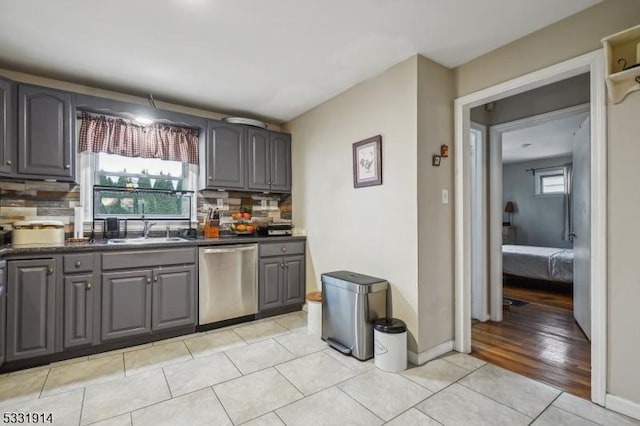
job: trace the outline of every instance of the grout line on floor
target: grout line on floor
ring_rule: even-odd
[[[229,414],[226,408],[217,394],[213,388],[213,386],[209,386],[214,396],[219,403],[225,413],[225,414],[231,423],[231,424],[235,424],[234,423]]]
[[[47,374],[44,381],[43,382],[37,399],[41,399],[42,398],[42,394],[44,390],[44,388],[49,377],[51,371],[51,367],[47,370]]]
[[[338,391],[343,393],[344,394],[349,398],[354,401],[359,405],[369,412],[374,416],[382,421],[383,424],[387,422],[375,413],[368,407],[366,406],[343,390],[338,386],[334,385]]]
[[[80,410],[78,422],[78,426],[80,426],[82,423],[82,417],[84,406],[84,401],[86,393],[86,388],[87,387],[83,388],[83,393],[82,400],[80,406]]]
[[[518,413],[530,419],[532,418],[531,416],[525,413],[524,413],[518,409],[510,406],[503,402],[499,401],[496,399],[490,396],[471,388],[465,384],[456,382],[457,383],[461,386],[469,390],[487,398],[493,401]]]
[[[171,392],[171,388],[170,386],[163,367],[163,368],[161,368],[162,373],[165,380],[165,382],[169,391],[172,400],[174,397],[172,390]]]
[[[562,392],[561,392],[541,411],[540,412],[536,417],[529,423],[530,425],[534,423],[549,407],[553,405],[553,404],[562,394]]]

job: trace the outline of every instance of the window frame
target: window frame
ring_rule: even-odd
[[[555,167],[540,171],[536,170],[534,174],[535,186],[534,194],[538,197],[545,197],[562,196],[567,194],[567,176],[565,167]],[[563,190],[560,192],[544,192],[544,178],[555,177],[556,176],[562,176],[563,180]]]

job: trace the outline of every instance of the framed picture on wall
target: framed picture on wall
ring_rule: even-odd
[[[381,134],[358,142],[353,144],[353,168],[354,188],[378,185],[382,185]]]

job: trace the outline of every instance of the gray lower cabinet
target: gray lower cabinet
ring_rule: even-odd
[[[93,274],[66,276],[64,280],[64,317],[63,344],[65,349],[85,345],[91,345],[93,342],[94,308],[94,289]]]
[[[153,273],[152,310],[152,330],[160,330],[196,324],[196,299],[195,266],[191,265],[155,269]]]
[[[136,270],[135,271],[107,272],[102,274],[102,314],[101,339],[104,341],[133,336],[149,334],[151,330],[151,294],[152,270]]]
[[[259,310],[262,311],[285,306],[300,304],[304,303],[305,283],[305,265],[304,242],[290,242],[288,243],[264,243],[260,245],[259,274]]]
[[[54,353],[55,325],[55,302],[56,290],[55,259],[39,259],[37,260],[17,260],[8,262],[7,317],[7,337],[6,360],[11,361]]]
[[[6,265],[5,261],[0,261],[0,366],[3,364],[6,358],[5,351],[6,343],[5,345],[6,329],[6,294],[5,265]]]

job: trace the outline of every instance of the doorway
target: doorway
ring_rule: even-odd
[[[591,263],[589,267],[590,276],[591,310],[590,314],[592,339],[591,352],[591,400],[604,405],[606,386],[606,233],[606,171],[605,94],[603,72],[603,53],[600,50],[581,56],[460,98],[455,100],[455,206],[455,309],[456,315],[455,338],[455,350],[467,353],[471,351],[471,276],[472,266],[471,191],[470,144],[470,108],[488,103],[585,73],[590,73],[590,164],[591,168],[590,191],[592,206],[589,218],[591,233],[589,241]],[[490,245],[496,244],[491,237]]]
[[[590,335],[589,254],[589,215],[589,103],[538,114],[489,127],[488,154],[495,166],[487,171],[492,178],[485,191],[492,206],[489,222],[495,227],[488,229],[494,240],[501,240],[497,251],[491,251],[487,256],[477,249],[482,232],[477,232],[476,216],[488,210],[474,201],[483,176],[476,173],[477,144],[473,122],[470,137],[472,192],[471,196],[472,228],[472,353],[483,360],[582,397],[590,398]],[[546,102],[549,93],[560,94],[564,103],[589,100],[589,74],[580,76],[494,103],[485,118],[502,117],[513,113],[515,104],[525,105],[544,104],[547,109],[558,106]],[[484,278],[476,263],[487,258],[491,259],[489,285],[484,285]],[[471,111],[472,117],[482,117],[478,110],[489,106],[480,106]],[[567,92],[579,93],[577,100],[561,95]],[[489,307],[479,310],[477,306],[488,300]]]

